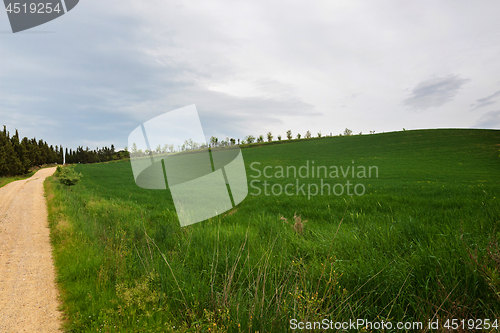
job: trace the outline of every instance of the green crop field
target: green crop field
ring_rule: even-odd
[[[290,332],[300,322],[339,322],[360,319],[373,321],[423,323],[424,331],[430,319],[444,325],[448,319],[500,320],[500,130],[442,129],[288,141],[242,147],[249,185],[249,196],[231,211],[205,221],[181,228],[169,190],[148,190],[136,187],[129,161],[75,166],[84,177],[74,186],[66,187],[53,178],[46,181],[49,203],[49,219],[56,266],[68,331],[77,332]]]

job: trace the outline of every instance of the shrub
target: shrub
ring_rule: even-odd
[[[273,136],[271,132],[268,132],[267,135],[268,142],[271,142],[273,138]]]
[[[321,138],[322,136],[321,132],[318,132],[317,134],[318,138]]]
[[[289,130],[286,132],[288,140],[291,140],[292,138],[292,132],[293,131]]]
[[[55,175],[59,180],[62,184],[69,186],[74,185],[79,181],[81,177],[81,173],[76,173],[73,168],[74,167],[64,167],[58,166],[56,170]]]
[[[297,139],[300,139],[301,138],[301,134],[299,132],[297,135]]]
[[[57,166],[56,171],[54,174],[54,176],[59,177],[59,176],[61,173],[62,168],[61,166]]]
[[[280,142],[282,137],[281,136],[281,135],[278,135],[277,137]]]
[[[306,138],[309,139],[311,138],[311,132],[308,130],[305,135]]]
[[[347,127],[344,131],[344,134],[342,135],[347,136],[351,136],[353,132],[349,129]]]
[[[263,135],[260,135],[257,140],[257,142],[264,142],[264,138]]]

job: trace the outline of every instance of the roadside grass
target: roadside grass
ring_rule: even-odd
[[[37,171],[32,171],[24,175],[18,176],[12,176],[4,177],[0,177],[0,188],[14,181],[21,180],[29,178],[34,175],[34,173]]]
[[[180,227],[169,191],[147,190],[135,186],[129,162],[75,166],[84,175],[78,184],[67,188],[51,177],[46,181],[52,244],[68,332],[139,332],[278,332],[290,330],[290,321],[345,321],[363,318],[373,321],[421,321],[425,328],[429,319],[500,319],[498,247],[500,215],[500,160],[498,156],[499,130],[422,130],[349,137],[329,137],[242,149],[250,183],[248,197],[232,211],[184,228]],[[378,166],[378,178],[343,177],[324,180],[330,184],[350,182],[364,184],[365,195],[316,195],[308,199],[307,195],[264,195],[264,181],[282,186],[297,182],[296,178],[266,178],[263,173],[264,166],[272,166],[267,172],[274,174],[277,166],[304,166],[308,161],[316,166]],[[319,178],[297,178],[304,184],[319,183]]]
[[[37,171],[41,169],[46,168],[57,166],[57,164],[47,164],[49,165],[44,165],[41,167],[33,167],[27,174],[15,176],[10,176],[0,177],[0,188],[14,181],[21,180],[29,178],[34,175]]]

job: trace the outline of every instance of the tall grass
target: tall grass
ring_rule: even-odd
[[[258,160],[263,165],[303,165],[305,161],[315,159],[317,165],[349,165],[352,159],[380,167],[380,178],[366,180],[367,192],[364,196],[318,196],[310,200],[302,196],[249,196],[232,211],[182,229],[179,225],[169,191],[151,191],[135,187],[129,163],[123,162],[93,165],[78,165],[75,170],[83,174],[81,182],[69,189],[51,179],[46,182],[49,199],[49,218],[59,283],[67,317],[66,328],[73,332],[101,331],[106,332],[280,332],[290,330],[290,320],[309,321],[342,321],[359,318],[390,321],[423,321],[451,318],[496,318],[500,312],[497,286],[498,226],[500,220],[498,174],[499,161],[492,151],[499,135],[497,131],[408,131],[383,135],[325,138],[242,150],[246,165]]]

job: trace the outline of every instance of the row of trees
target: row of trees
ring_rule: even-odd
[[[65,163],[72,164],[77,163],[81,163],[85,164],[92,163],[105,162],[109,161],[122,159],[129,158],[129,152],[126,150],[116,151],[114,145],[111,145],[111,148],[105,147],[92,150],[87,147],[85,149],[80,145],[76,150],[68,149],[66,147],[65,158]]]
[[[0,176],[11,176],[24,174],[28,173],[30,169],[37,166],[40,167],[45,164],[80,163],[94,163],[128,158],[129,154],[126,150],[117,152],[112,144],[110,148],[106,147],[93,149],[79,147],[75,150],[67,149],[64,151],[62,146],[58,146],[48,145],[46,141],[42,140],[30,139],[26,137],[20,139],[17,129],[12,137],[4,125],[3,131],[0,131]]]
[[[191,150],[195,150],[209,147],[209,144],[203,143],[198,143],[192,140],[193,139],[189,139],[184,141],[183,145],[177,145],[177,147],[173,144],[164,144],[163,147],[160,143],[155,149],[148,150],[150,149],[144,149],[138,148],[136,143],[132,143],[131,152],[134,156],[138,156],[154,154],[162,154],[178,152]],[[125,151],[129,151],[127,147],[125,147]]]
[[[231,146],[235,145],[257,143],[266,141],[263,134],[258,137],[254,137],[253,135],[248,135],[242,140],[227,137],[225,140],[220,140],[214,136],[211,137],[208,143],[199,143],[195,142],[191,139],[185,140],[183,144],[176,147],[172,144],[157,145],[156,149],[146,150],[139,149],[135,143],[132,143],[131,152],[134,157],[139,157],[160,154],[173,153],[177,152],[201,149],[212,147],[218,147]],[[337,136],[353,136],[353,131],[347,128]],[[272,132],[267,132],[267,141],[272,142],[274,138]],[[292,131],[288,130],[285,137],[289,140],[293,139]],[[314,138],[310,131],[306,131],[305,138],[309,139]],[[302,135],[298,133],[295,139],[301,139]],[[322,137],[322,133],[318,132],[316,137],[321,138]],[[276,140],[281,141],[282,140],[282,136],[278,135]],[[370,131],[370,134],[374,134],[376,131]],[[333,136],[331,132],[330,135],[326,135],[326,137]],[[361,131],[358,135],[362,135]]]
[[[247,135],[241,143],[244,144],[257,142],[257,143],[266,141],[264,135],[260,135],[259,137],[255,137],[251,135]],[[347,128],[343,132],[336,136],[353,136],[353,131]],[[272,132],[268,132],[266,136],[268,142],[273,141],[274,137]],[[293,139],[292,131],[288,130],[286,133],[286,137],[289,141]],[[314,138],[308,129],[304,137],[308,139]],[[301,139],[302,135],[298,132],[295,137],[297,139]],[[323,133],[319,132],[317,134],[317,138],[321,138]],[[276,140],[281,141],[282,140],[282,136],[278,135]],[[376,131],[370,131],[370,134],[374,134]],[[326,137],[333,136],[331,132],[330,135],[326,135]],[[240,144],[240,140],[238,138],[238,144]],[[361,131],[358,135],[362,135]],[[235,139],[230,139],[233,140]]]
[[[194,150],[210,148],[211,147],[218,147],[229,146],[233,145],[240,144],[240,139],[237,140],[233,138],[227,138],[224,140],[219,141],[217,137],[212,136],[208,143],[200,143],[196,142],[191,139],[185,140],[183,144],[175,146],[174,144],[164,144],[163,147],[160,143],[155,149],[145,149],[145,150],[138,148],[136,143],[132,143],[132,146],[130,152],[133,157],[138,157],[171,153]],[[124,149],[127,150],[127,147]]]
[[[0,176],[26,174],[33,166],[39,166],[46,164],[56,163],[63,164],[63,146],[58,146],[48,145],[46,141],[33,139],[24,138],[20,139],[18,131],[11,137],[5,125],[0,133]]]
[[[220,140],[216,137],[212,136],[210,139],[209,146],[214,147],[237,145],[243,144],[247,144],[257,142],[257,143],[266,141],[264,135],[262,135],[255,137],[252,135],[247,135],[243,140],[231,138],[227,137],[226,140]],[[352,130],[346,128],[343,133],[336,136],[350,136],[354,135]],[[272,132],[268,132],[266,136],[268,142],[273,141],[274,137]],[[293,139],[292,131],[288,130],[286,133],[286,137],[289,141]],[[309,139],[314,137],[308,129],[304,137]],[[302,137],[301,133],[297,133],[295,137],[297,139],[301,139]],[[276,137],[278,141],[282,141],[282,137],[283,136],[279,135]],[[320,138],[323,136],[321,132],[317,132],[317,137]],[[376,131],[370,131],[370,134],[374,134]],[[335,136],[330,133],[330,135],[325,135],[326,137],[331,136]],[[207,145],[202,145],[201,148],[207,147]],[[358,135],[362,135],[361,131]]]

